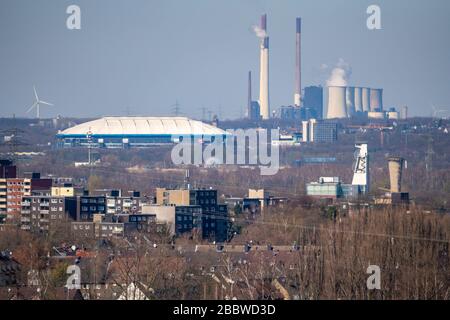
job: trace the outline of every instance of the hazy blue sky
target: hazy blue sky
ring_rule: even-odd
[[[42,116],[81,116],[124,115],[128,107],[132,114],[149,115],[169,115],[175,100],[179,100],[182,112],[191,117],[200,117],[203,106],[217,113],[220,107],[223,118],[240,117],[246,103],[248,69],[254,74],[253,98],[257,98],[259,64],[258,41],[251,26],[258,23],[260,14],[267,12],[270,41],[270,92],[272,109],[281,105],[292,104],[294,83],[295,17],[300,15],[303,20],[303,85],[323,84],[329,72],[321,69],[321,65],[335,65],[341,57],[353,67],[349,84],[384,88],[384,107],[408,105],[412,115],[431,115],[431,104],[450,107],[450,0],[327,0],[225,0],[221,1],[209,0],[70,0],[0,0],[0,116],[26,116],[25,112],[33,102],[32,87],[34,83],[42,99],[54,103],[55,107],[43,109]],[[369,31],[366,26],[366,8],[371,4],[381,5],[383,30]],[[66,9],[71,3],[81,6],[82,30],[67,30],[66,25]]]

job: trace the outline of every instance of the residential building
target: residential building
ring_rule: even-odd
[[[20,225],[22,230],[27,230],[35,232],[47,232],[53,227],[60,227],[62,223],[66,222],[69,217],[73,220],[74,216],[70,216],[70,212],[66,211],[66,201],[64,197],[42,196],[23,196],[21,204],[21,210]]]

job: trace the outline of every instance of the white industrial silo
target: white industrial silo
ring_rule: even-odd
[[[347,116],[350,117],[354,115],[355,111],[355,87],[347,87],[346,90],[346,106]]]
[[[354,103],[355,111],[357,112],[361,112],[363,111],[362,106],[362,88],[360,87],[355,87],[354,90]]]
[[[383,109],[383,104],[382,99],[383,89],[370,89],[370,111],[382,111]]]
[[[328,89],[328,102],[327,117],[328,119],[339,118],[347,118],[346,103],[346,87],[336,86],[329,86]]]
[[[362,110],[363,112],[367,112],[370,111],[370,88],[362,88]]]

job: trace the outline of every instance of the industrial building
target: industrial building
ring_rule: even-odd
[[[201,141],[207,141],[213,137],[226,137],[228,133],[214,126],[199,121],[193,120],[183,117],[106,117],[80,124],[62,131],[57,134],[57,145],[61,148],[81,147],[102,148],[137,148],[148,147],[153,145],[168,144],[176,142],[179,138],[188,136]]]
[[[306,188],[307,195],[316,198],[323,198],[332,199],[345,198],[352,199],[368,193],[369,187],[369,168],[367,144],[363,143],[355,146],[357,150],[353,173],[353,179],[351,184],[346,184],[342,183],[339,177],[320,177],[318,181],[307,183]]]
[[[384,118],[387,116],[383,110],[383,89],[378,89],[363,87],[339,86],[328,86],[327,119],[339,119],[352,117],[361,112],[367,113],[369,118]]]
[[[303,107],[302,109],[307,109],[310,111],[301,118],[304,120],[309,120],[310,118],[323,119],[323,88],[320,86],[309,86],[304,88]]]
[[[313,119],[308,120],[310,121],[302,121],[302,141],[305,142],[328,143],[334,143],[337,139],[338,126],[337,123]]]

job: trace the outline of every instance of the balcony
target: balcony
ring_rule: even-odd
[[[41,202],[40,205],[42,207],[47,206],[48,207],[49,206],[49,202]]]
[[[22,208],[21,213],[24,214],[30,214],[31,212],[31,210],[23,210]]]
[[[31,220],[31,219],[26,217],[22,217],[20,220],[22,223],[27,222],[29,223]]]
[[[31,204],[31,202],[25,201],[27,202],[22,202],[21,205],[24,206],[30,206]]]

